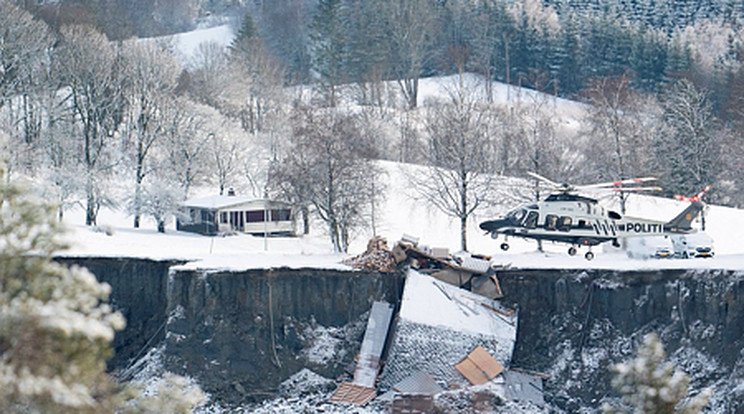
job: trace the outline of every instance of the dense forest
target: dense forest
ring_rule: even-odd
[[[222,192],[230,185],[258,196],[273,193],[298,204],[307,225],[310,213],[326,222],[336,248],[345,249],[354,228],[373,221],[376,196],[374,159],[387,159],[431,166],[431,175],[416,185],[433,204],[464,223],[476,208],[494,203],[488,196],[494,174],[518,176],[529,170],[560,180],[589,181],[656,175],[668,193],[693,194],[712,183],[711,200],[739,207],[743,202],[741,178],[744,71],[742,65],[744,4],[736,1],[446,0],[115,1],[111,0],[30,1],[0,0],[0,135],[7,135],[8,170],[40,179],[43,189],[61,205],[84,204],[89,224],[95,224],[98,210],[107,204],[130,210],[138,227],[142,214],[154,217],[161,227],[195,185],[210,182]],[[202,45],[189,62],[179,61],[166,40],[146,42],[135,40],[225,23],[232,24],[238,35],[227,50],[213,44]],[[587,104],[579,129],[562,130],[554,104],[558,96]],[[453,80],[446,98],[423,103],[419,97],[420,79],[438,76]],[[493,101],[495,81],[543,92],[506,105]],[[131,188],[112,188],[123,176],[131,182]],[[440,166],[454,173],[443,177]],[[456,187],[457,198],[447,194]]]

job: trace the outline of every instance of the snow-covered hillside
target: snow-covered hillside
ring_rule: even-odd
[[[191,233],[175,231],[171,225],[165,234],[157,233],[154,222],[145,221],[143,228],[131,229],[131,218],[118,211],[103,210],[99,218],[99,225],[95,230],[82,225],[83,211],[78,208],[67,213],[64,219],[71,231],[70,236],[73,245],[68,255],[121,256],[199,260],[191,266],[224,268],[299,267],[344,267],[338,263],[346,256],[333,253],[322,223],[316,221],[309,236],[290,238],[271,237],[267,239],[246,235],[219,237],[207,237]],[[734,230],[744,228],[744,211],[720,206],[710,206],[706,211],[707,233],[713,237],[717,254],[714,259],[680,260],[631,260],[622,252],[612,248],[597,249],[597,257],[591,262],[586,262],[581,255],[569,257],[563,244],[545,243],[546,253],[537,253],[535,241],[515,239],[509,240],[512,247],[507,253],[498,250],[498,243],[487,236],[478,227],[478,223],[517,206],[505,204],[500,210],[480,213],[471,220],[468,229],[468,243],[472,252],[491,255],[499,263],[525,267],[595,267],[623,269],[629,268],[666,267],[705,267],[744,268],[744,246],[738,242],[739,234]],[[386,237],[391,244],[406,235],[418,237],[423,245],[448,248],[452,253],[459,250],[459,222],[417,198],[410,184],[410,177],[421,173],[423,167],[383,161],[379,165],[385,172],[382,180],[386,185],[386,199],[376,210],[376,234]],[[684,208],[684,202],[656,197],[635,195],[631,197],[628,206],[628,215],[665,220],[672,218]],[[367,228],[355,235],[349,254],[356,254],[365,250],[367,241],[373,234],[372,229]]]
[[[71,239],[74,245],[68,254],[79,255],[126,256],[161,258],[183,258],[200,261],[200,266],[237,267],[298,266],[337,266],[343,255],[333,254],[323,223],[315,222],[309,236],[294,238],[263,238],[244,235],[225,237],[209,237],[174,231],[172,223],[166,234],[157,234],[154,223],[146,220],[143,229],[131,229],[131,219],[120,211],[102,210],[98,220],[98,232],[82,226],[83,212],[77,208],[66,213],[65,220],[72,229]],[[498,243],[483,234],[477,225],[517,206],[505,201],[500,207],[475,212],[468,225],[468,246],[470,251],[494,256],[495,261],[515,266],[562,267],[645,267],[710,266],[737,267],[744,252],[735,229],[744,228],[744,211],[712,205],[707,211],[707,232],[714,238],[717,255],[714,260],[668,261],[643,261],[627,259],[624,253],[612,248],[594,249],[599,253],[594,261],[587,263],[581,255],[568,258],[565,245],[545,243],[546,253],[536,253],[535,241],[511,240],[511,249],[505,253],[498,250]],[[405,234],[420,238],[421,244],[436,247],[444,247],[454,252],[460,249],[459,223],[419,198],[412,187],[411,177],[423,174],[424,167],[385,161],[376,162],[384,172],[381,178],[386,196],[381,205],[375,207],[375,228],[362,228],[354,235],[349,251],[353,255],[364,250],[368,239],[374,234],[383,235],[392,244]],[[539,103],[543,110],[549,110],[557,122],[558,131],[567,136],[577,136],[585,105],[549,95],[496,82],[493,86],[493,102],[506,105]],[[200,44],[211,42],[227,47],[234,37],[231,27],[225,25],[176,35],[169,38],[185,63],[193,58]],[[627,215],[668,220],[684,208],[684,202],[648,196],[635,195],[630,198]],[[419,96],[423,108],[429,100],[445,97],[459,79],[455,76],[420,79]],[[466,74],[462,80],[476,90],[483,90],[479,76]],[[199,195],[216,194],[216,187],[198,188]],[[352,110],[359,107],[351,98],[354,93],[348,93],[346,105]],[[390,81],[389,90],[397,90],[397,85]],[[292,96],[310,96],[303,92]],[[611,208],[613,200],[604,200]]]

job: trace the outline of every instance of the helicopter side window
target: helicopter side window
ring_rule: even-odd
[[[516,209],[518,210],[514,210],[508,214],[506,218],[513,224],[516,225],[520,224],[525,215],[526,211],[523,209]]]
[[[539,215],[537,211],[529,211],[529,212],[524,222],[524,227],[531,229],[533,229],[537,227],[537,223],[538,221]]]
[[[558,218],[558,216],[554,215],[547,215],[546,218],[545,225],[545,229],[548,230],[556,230],[557,226]]]
[[[566,216],[562,216],[558,221],[558,224],[557,229],[560,231],[567,232],[569,231],[571,227],[572,221],[571,217]]]

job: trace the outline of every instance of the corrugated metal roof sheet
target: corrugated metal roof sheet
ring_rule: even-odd
[[[374,387],[378,373],[380,361],[387,336],[393,312],[393,306],[387,303],[378,301],[373,303],[363,341],[360,349],[359,360],[354,375],[353,383],[368,387]]]
[[[434,379],[426,372],[419,370],[394,385],[393,388],[397,391],[404,394],[420,394],[433,395],[445,390],[436,383]]]
[[[504,373],[505,383],[505,397],[510,400],[530,402],[541,407],[544,406],[544,397],[542,383],[542,378],[537,376],[511,370]]]

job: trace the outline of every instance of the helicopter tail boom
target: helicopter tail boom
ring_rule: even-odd
[[[673,233],[688,233],[692,231],[691,223],[703,209],[703,203],[699,201],[692,201],[689,206],[678,215],[664,225],[664,230]]]

